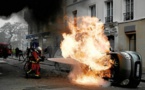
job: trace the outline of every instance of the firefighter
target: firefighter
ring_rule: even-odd
[[[33,48],[30,49],[30,54],[29,59],[31,64],[30,68],[31,69],[27,71],[27,75],[31,75],[29,74],[33,75],[32,78],[34,76],[36,78],[40,78],[40,64],[39,64],[41,57],[41,47],[39,47],[35,49]]]

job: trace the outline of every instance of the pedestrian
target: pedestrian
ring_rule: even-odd
[[[21,56],[24,60],[23,52],[24,51],[20,50],[18,52],[19,61],[21,61]]]
[[[15,54],[17,58],[19,54],[19,49],[18,46],[15,50]]]

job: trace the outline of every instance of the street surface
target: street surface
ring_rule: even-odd
[[[116,87],[112,86],[104,87],[93,87],[83,86],[75,85],[69,82],[68,78],[67,77],[68,73],[64,71],[59,71],[55,70],[55,69],[54,65],[50,64],[50,62],[46,60],[45,61],[41,63],[41,78],[39,79],[25,78],[25,74],[23,68],[23,66],[24,62],[20,61],[18,61],[18,59],[10,57],[6,60],[2,60],[4,59],[0,58],[0,90],[145,90],[145,82],[141,82],[138,88],[133,89],[127,88]],[[144,73],[142,77],[144,78]]]

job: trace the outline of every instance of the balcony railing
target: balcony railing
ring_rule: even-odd
[[[106,18],[105,16],[105,21],[106,23],[110,23],[113,22],[113,16],[107,16]]]
[[[124,21],[128,20],[132,20],[133,18],[133,12],[127,12],[122,14],[124,14]]]

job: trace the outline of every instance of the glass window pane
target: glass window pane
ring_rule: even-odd
[[[96,15],[96,6],[94,5],[92,6],[90,6],[91,13],[91,17],[95,17]]]

